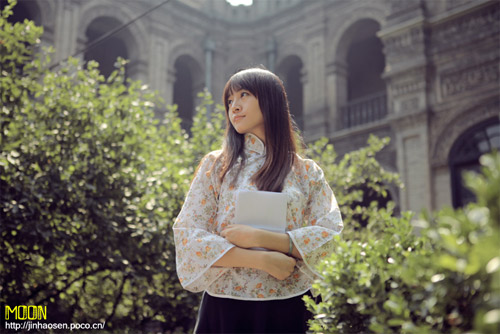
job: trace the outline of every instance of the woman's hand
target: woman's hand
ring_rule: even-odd
[[[272,276],[279,280],[283,280],[287,278],[291,275],[294,270],[296,263],[295,259],[279,252],[270,251],[261,253],[263,258],[262,263],[262,269]]]
[[[268,250],[280,252],[286,255],[289,251],[290,237],[287,233],[279,233],[261,229],[257,229],[246,225],[234,224],[226,227],[221,231],[220,235],[233,244],[241,248],[254,248],[252,247],[264,248]],[[294,244],[292,244],[292,251],[291,255],[297,259],[302,260],[302,256]]]
[[[260,230],[249,226],[237,224],[233,224],[226,227],[221,231],[220,235],[233,244],[239,247],[244,248],[260,247],[258,242]]]
[[[264,271],[279,280],[283,280],[289,277],[293,273],[296,263],[295,259],[279,252],[271,251],[250,250],[237,247],[233,247],[214,263],[213,267],[241,267],[258,269]]]

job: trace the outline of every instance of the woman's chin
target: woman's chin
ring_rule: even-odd
[[[247,133],[248,132],[243,129],[236,127],[235,128],[236,132],[239,134],[243,135]]]

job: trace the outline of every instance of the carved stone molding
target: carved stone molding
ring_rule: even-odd
[[[492,83],[498,83],[500,73],[498,61],[494,61],[464,69],[456,70],[449,73],[444,73],[440,75],[440,91],[442,99],[450,98],[462,93],[471,91]]]
[[[399,82],[395,82],[390,84],[390,89],[392,98],[398,98],[402,96],[415,93],[420,92],[424,90],[426,85],[425,77],[420,77],[418,78],[412,77],[405,80]]]
[[[418,113],[420,111],[427,109],[427,96],[426,92],[428,84],[427,66],[421,66],[412,70],[396,75],[388,77],[389,81],[388,90],[389,88],[390,108],[391,113],[398,115],[402,115]]]
[[[419,26],[416,26],[398,33],[385,36],[381,36],[384,44],[384,51],[389,62],[396,62],[414,57],[421,54],[425,51],[425,30],[423,25]]]
[[[410,98],[402,100],[400,103],[400,110],[404,111],[405,110],[418,110],[420,106],[420,100],[418,96],[415,96]]]
[[[437,23],[432,27],[431,34],[431,47],[430,52],[437,53],[459,46],[463,46],[485,38],[497,36],[500,31],[500,2],[492,1],[492,5],[480,9],[473,13],[451,20],[441,23]]]
[[[434,116],[432,122],[431,155],[431,166],[436,167],[447,165],[449,152],[453,144],[461,134],[469,128],[482,121],[494,117],[498,117],[500,110],[500,100],[497,98],[475,107],[466,109],[457,115],[450,112],[445,114]]]

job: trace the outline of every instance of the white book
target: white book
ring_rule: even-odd
[[[248,191],[242,190],[237,193],[235,216],[235,224],[241,224],[250,226],[255,228],[267,230],[280,233],[284,233],[286,228],[287,202],[287,198],[286,194],[274,192],[260,191]]]

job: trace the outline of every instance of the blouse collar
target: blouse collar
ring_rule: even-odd
[[[245,134],[245,150],[257,153],[262,155],[265,154],[266,149],[265,148],[265,144],[256,136],[250,133],[246,133],[248,134]]]

